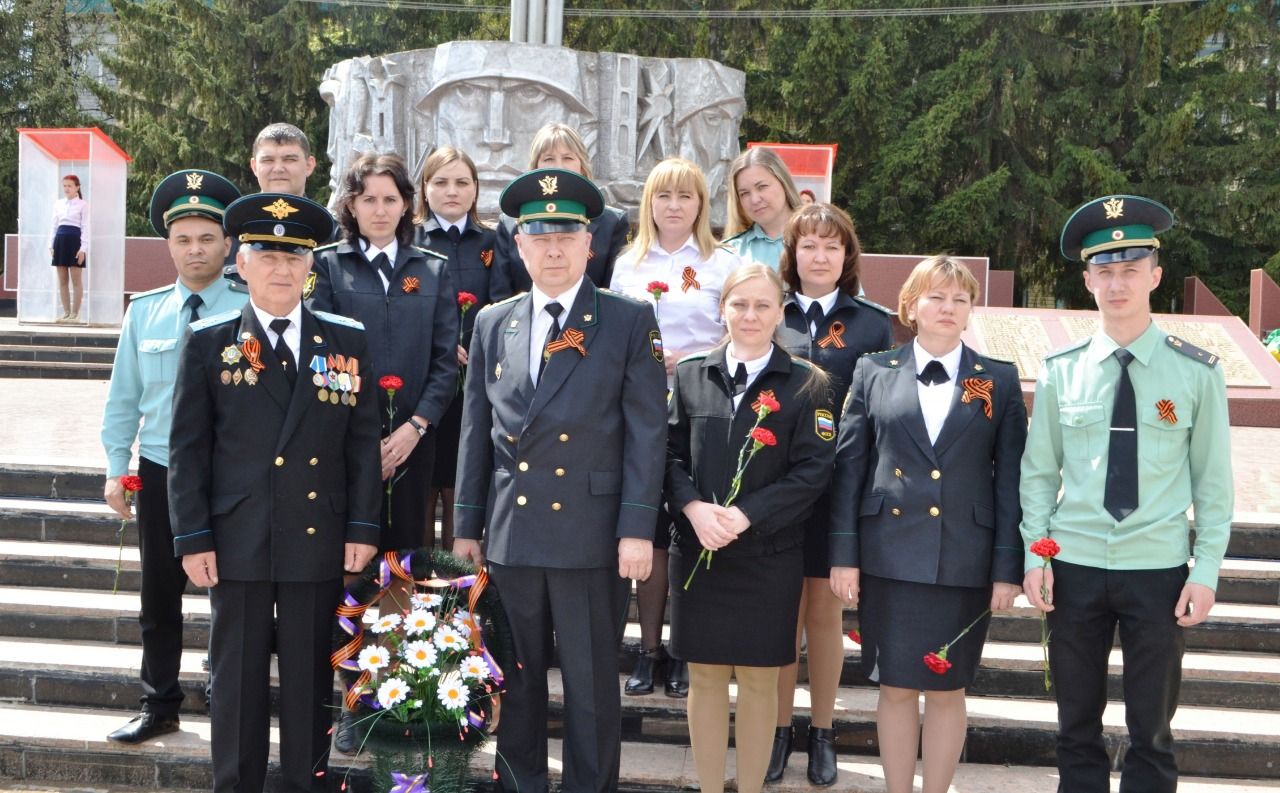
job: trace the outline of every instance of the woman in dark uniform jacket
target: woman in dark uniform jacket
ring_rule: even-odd
[[[736,723],[737,791],[757,793],[763,785],[775,719],[778,668],[795,661],[794,632],[802,588],[804,523],[812,504],[828,483],[834,452],[834,429],[825,374],[771,342],[782,319],[783,285],[776,273],[762,265],[745,265],[724,281],[720,307],[729,331],[729,342],[710,351],[689,356],[678,363],[669,409],[669,438],[665,499],[675,521],[669,566],[673,585],[671,630],[673,653],[689,663],[688,720],[700,786],[703,793],[723,792],[729,721],[728,681],[736,676],[738,686]],[[776,445],[762,447],[746,467],[738,499],[725,508],[740,452],[758,416],[753,406],[764,395],[774,396],[781,408],[765,417],[761,426],[776,435]],[[693,572],[703,548],[714,551],[714,562]]]
[[[433,151],[424,164],[419,186],[419,207],[414,219],[416,226],[415,245],[448,257],[448,272],[454,289],[474,296],[476,301],[466,313],[459,310],[460,326],[456,357],[459,368],[467,365],[467,346],[476,315],[483,307],[510,296],[512,291],[504,271],[495,266],[495,231],[480,222],[477,212],[478,176],[474,162],[467,154],[451,146],[444,146]],[[431,487],[427,495],[427,516],[434,516],[437,499],[442,500],[441,547],[451,550],[453,535],[453,496],[461,421],[462,398],[455,398],[434,432],[434,459]],[[428,531],[427,546],[433,545],[434,532]]]
[[[788,350],[817,364],[828,374],[837,423],[857,360],[865,353],[881,351],[893,346],[889,310],[858,296],[860,245],[851,219],[844,211],[827,203],[802,207],[787,221],[779,270],[791,293],[784,304],[785,328],[779,333]],[[796,635],[797,653],[802,632],[807,638],[808,679],[811,698],[807,774],[810,782],[821,787],[835,783],[837,775],[833,723],[834,707],[844,661],[843,603],[831,593],[829,582],[828,543],[829,494],[824,493],[807,521],[804,549],[804,587]],[[766,781],[780,780],[791,751],[794,734],[792,719],[798,664],[788,664],[779,674],[777,728]]]
[[[630,226],[625,210],[605,205],[604,211],[587,226],[591,237],[586,276],[598,287],[607,288],[611,281],[615,261],[630,241]],[[544,126],[535,136],[530,149],[530,170],[541,168],[561,168],[579,173],[588,179],[592,179],[590,158],[585,145],[576,131],[563,123],[553,122]],[[515,243],[516,220],[504,214],[500,216],[496,232],[495,265],[507,278],[514,293],[529,291],[532,282]]]
[[[863,672],[881,687],[876,726],[888,793],[911,792],[920,733],[918,696],[925,691],[924,791],[947,791],[967,734],[964,692],[976,675],[989,620],[984,610],[1008,609],[1021,589],[1024,550],[1019,533],[1019,467],[1028,428],[1018,373],[1012,365],[978,355],[960,340],[979,286],[964,264],[941,255],[921,261],[901,288],[898,318],[918,333],[913,342],[898,349],[864,356],[857,364],[842,422],[832,491],[830,553],[832,591],[851,606],[860,604]],[[938,675],[924,665],[923,656],[944,646],[981,615],[971,632],[949,648],[950,669]]]

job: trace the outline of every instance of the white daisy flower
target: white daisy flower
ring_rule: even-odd
[[[390,661],[389,654],[385,648],[377,645],[370,645],[363,648],[358,657],[357,662],[359,669],[375,673],[388,665]]]
[[[458,651],[466,648],[466,640],[459,631],[450,625],[444,625],[437,629],[434,635],[433,640],[436,646],[442,650],[449,651],[449,650]]]
[[[443,602],[443,598],[441,595],[429,593],[416,593],[412,595],[411,600],[414,606],[421,609],[433,609],[439,607]]]
[[[406,644],[403,649],[403,654],[406,662],[411,666],[418,669],[434,666],[438,657],[437,648],[428,641],[420,640]]]
[[[379,618],[370,628],[371,631],[378,634],[385,633],[393,630],[400,625],[402,621],[402,617],[397,614],[390,614]]]
[[[434,615],[425,610],[413,610],[406,618],[404,622],[406,635],[414,635],[428,633],[435,629],[437,621]]]
[[[488,678],[491,674],[490,668],[481,656],[469,656],[463,660],[460,666],[460,670],[461,676],[465,679],[483,679]]]
[[[392,677],[381,684],[377,693],[377,700],[384,709],[393,707],[405,699],[409,690],[408,685],[400,678]]]
[[[469,693],[460,676],[455,672],[451,672],[440,680],[438,691],[438,699],[443,706],[449,709],[459,709],[465,707],[469,699]]]
[[[461,633],[463,637],[469,639],[472,631],[469,625],[466,624],[463,620],[455,618],[452,623],[453,627]]]

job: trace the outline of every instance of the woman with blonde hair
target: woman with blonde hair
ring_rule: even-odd
[[[867,353],[885,350],[893,345],[889,310],[858,296],[860,281],[860,245],[851,217],[831,204],[813,204],[797,210],[786,225],[780,271],[790,293],[784,305],[784,327],[780,334],[789,350],[820,366],[829,375],[835,416],[826,419],[837,422],[858,359]],[[837,775],[833,721],[835,701],[844,662],[843,603],[830,591],[828,551],[829,493],[824,493],[807,522],[804,550],[804,588],[796,637],[798,648],[802,634],[807,638],[807,667],[810,698],[807,777],[812,784],[823,787],[835,783]],[[766,781],[777,781],[783,776],[794,738],[792,720],[798,663],[784,667],[779,677],[777,730]]]
[[[590,163],[590,156],[582,139],[572,127],[559,122],[551,122],[540,129],[531,143],[529,169],[560,168],[576,172],[589,179],[593,178]],[[607,205],[600,216],[590,222],[588,230],[591,236],[590,251],[586,275],[596,286],[603,287],[609,285],[616,260],[629,241],[630,227],[625,210]],[[515,219],[503,214],[498,220],[494,266],[501,269],[515,293],[528,291],[532,283],[514,240],[517,229]]]
[[[729,173],[730,186],[725,241],[746,262],[759,262],[777,271],[783,245],[782,234],[793,211],[801,206],[800,198],[788,168],[775,151],[760,145],[742,152],[732,163]]]
[[[710,200],[703,171],[687,159],[664,159],[651,171],[645,183],[635,239],[618,259],[609,289],[652,303],[661,329],[669,389],[672,383],[676,362],[686,354],[710,349],[720,342],[725,332],[720,320],[721,287],[726,277],[742,263],[735,254],[717,244],[710,227]],[[688,693],[687,671],[682,660],[670,658],[660,638],[669,589],[666,570],[671,517],[663,511],[655,523],[653,572],[647,581],[636,583],[641,635],[641,655],[624,689],[629,696],[652,693],[655,670],[666,666],[666,696],[683,697]],[[657,293],[650,288],[657,281],[666,289]]]
[[[975,678],[992,610],[1009,609],[1021,588],[1024,562],[1019,497],[1020,466],[1028,422],[1015,366],[980,355],[960,340],[980,287],[963,263],[943,255],[920,261],[900,291],[898,316],[916,335],[912,342],[893,350],[865,355],[857,363],[840,429],[831,505],[830,537],[831,591],[849,607],[859,607],[862,672],[880,688],[877,716],[878,743],[888,793],[911,792],[918,749],[922,745],[924,793],[947,792],[961,756],[967,729],[965,690]],[[919,695],[925,698],[922,742]]]
[[[465,152],[451,146],[443,146],[433,151],[425,161],[419,183],[417,208],[414,217],[416,246],[436,252],[448,258],[447,268],[452,286],[459,295],[467,293],[475,300],[465,312],[460,310],[459,338],[456,354],[458,365],[465,368],[471,329],[479,309],[513,294],[505,272],[493,267],[496,232],[480,221],[477,210],[479,180],[475,163]],[[434,434],[434,461],[427,499],[428,522],[425,546],[433,547],[435,504],[441,502],[441,548],[451,550],[453,537],[453,495],[461,420],[461,399],[459,395],[452,400]]]
[[[669,566],[673,588],[671,630],[673,653],[689,663],[688,722],[700,789],[704,793],[723,793],[730,717],[729,688],[731,677],[737,680],[735,727],[737,791],[758,793],[763,786],[776,715],[778,669],[796,659],[794,636],[803,579],[804,519],[830,479],[835,434],[826,432],[814,417],[831,410],[825,374],[773,342],[783,318],[783,285],[777,274],[761,264],[747,264],[734,271],[724,282],[720,303],[729,340],[707,352],[689,356],[678,362],[669,407],[668,458],[665,497],[675,521]],[[756,450],[742,469],[740,451],[750,442]]]

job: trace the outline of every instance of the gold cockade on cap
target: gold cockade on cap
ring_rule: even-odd
[[[278,199],[273,203],[262,208],[263,210],[271,215],[278,220],[286,218],[290,215],[300,210],[287,202],[283,199]]]
[[[554,195],[558,189],[558,177],[552,175],[548,175],[539,180],[539,184],[543,192],[544,196]]]
[[[1105,214],[1105,219],[1109,220],[1121,218],[1124,212],[1124,201],[1120,198],[1113,197],[1103,203]]]
[[[191,172],[186,175],[186,188],[190,190],[199,190],[202,188],[203,174],[196,172]]]

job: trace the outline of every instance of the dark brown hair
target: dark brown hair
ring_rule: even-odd
[[[392,177],[399,193],[405,203],[405,210],[396,226],[396,238],[399,244],[407,245],[412,242],[414,234],[413,211],[415,190],[403,159],[396,154],[385,154],[367,153],[359,157],[351,166],[343,178],[338,217],[345,239],[353,242],[361,238],[358,223],[350,208],[351,201],[364,192],[366,180],[371,176],[381,175]]]
[[[259,149],[265,142],[271,142],[278,145],[297,144],[302,150],[304,157],[311,157],[311,152],[309,140],[306,134],[295,125],[283,122],[275,122],[263,128],[255,138],[252,149],[252,156],[256,158]]]
[[[837,283],[837,290],[850,295],[858,295],[859,284],[860,245],[852,219],[844,210],[828,203],[815,203],[798,209],[791,217],[786,225],[783,237],[784,244],[779,263],[780,274],[792,293],[799,294],[801,290],[801,282],[796,263],[796,247],[801,237],[810,234],[816,234],[821,237],[838,237],[846,250],[840,277]]]

